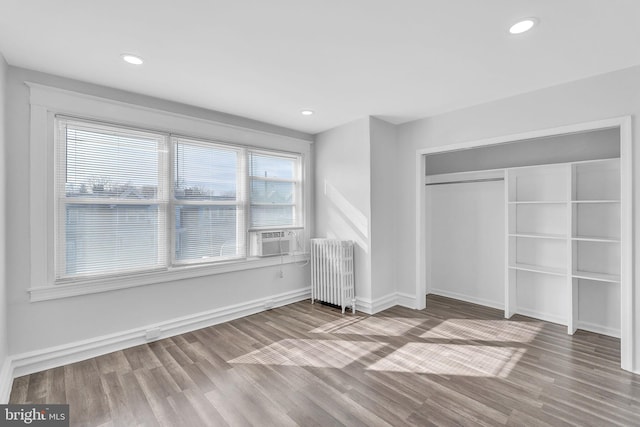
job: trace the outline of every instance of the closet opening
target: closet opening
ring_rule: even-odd
[[[417,151],[417,267],[416,294],[418,309],[426,307],[426,294],[442,295],[503,310],[506,318],[519,314],[564,325],[570,335],[580,329],[621,338],[621,368],[631,371],[634,352],[632,268],[631,151],[630,118],[608,120]]]

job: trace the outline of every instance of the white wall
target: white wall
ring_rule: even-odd
[[[5,148],[7,143],[6,132],[5,110],[7,104],[6,95],[7,65],[2,55],[0,53],[0,403],[4,403],[1,400],[3,381],[5,381],[2,368],[8,355],[8,331],[7,298],[6,263],[6,240],[5,236],[6,230],[6,197],[5,199],[6,167]]]
[[[430,210],[425,226],[430,237],[426,243],[429,247],[428,254],[430,266],[427,270],[429,287],[428,292],[498,308],[504,308],[504,265],[505,199],[504,182],[500,181],[445,185],[436,185],[427,187],[425,201]]]
[[[315,237],[335,238],[353,240],[355,244],[354,253],[356,296],[359,301],[370,301],[372,296],[371,291],[371,252],[370,248],[371,216],[371,171],[369,134],[369,118],[367,117],[335,128],[317,135],[314,146],[315,152]]]
[[[416,222],[416,199],[415,194],[416,172],[416,149],[440,146],[538,130],[626,115],[633,115],[633,140],[640,141],[638,118],[640,114],[640,66],[626,69],[541,90],[404,124],[398,127],[398,180],[400,187],[406,189],[398,194],[398,237],[396,253],[415,254]],[[398,291],[415,294],[416,261],[414,256],[399,256],[397,260],[397,277]],[[634,224],[640,224],[640,174],[634,173]],[[635,368],[640,368],[640,316],[636,316],[634,330],[636,335]],[[640,226],[634,228],[635,254],[635,272],[640,268]],[[635,307],[640,307],[640,288],[635,283]],[[640,150],[636,145],[633,155],[635,165],[640,164]]]
[[[158,109],[214,120],[223,120],[232,124],[312,141],[311,136],[265,124],[156,99],[17,68],[9,67],[8,77],[7,144],[7,218],[6,243],[11,249],[7,255],[8,314],[9,320],[9,353],[13,355],[115,333],[173,319],[291,291],[308,289],[310,284],[308,267],[284,265],[284,279],[278,276],[279,266],[208,276],[108,292],[39,302],[30,302],[27,290],[30,285],[29,202],[29,92],[24,80]]]
[[[372,299],[375,301],[396,292],[395,277],[395,261],[397,256],[394,252],[396,228],[396,216],[397,206],[395,202],[395,197],[397,192],[395,167],[397,159],[396,136],[395,126],[387,122],[371,117],[370,122],[371,189],[371,257]]]

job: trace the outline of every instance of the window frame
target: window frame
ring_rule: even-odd
[[[29,189],[30,233],[29,237],[31,282],[28,290],[31,302],[82,295],[211,275],[298,262],[308,258],[308,242],[311,235],[311,191],[306,190],[313,188],[310,163],[312,138],[307,139],[218,122],[193,116],[85,94],[25,81],[29,91],[30,111],[30,133],[29,140],[30,154]],[[121,274],[77,278],[63,282],[56,280],[55,255],[56,230],[55,171],[56,150],[55,141],[55,116],[64,116],[74,120],[100,123],[111,126],[181,137],[232,146],[274,152],[300,154],[304,190],[301,202],[303,213],[302,226],[298,235],[304,246],[297,254],[281,257],[259,258],[248,256],[240,260],[226,261],[192,265],[173,265],[170,258],[165,269]],[[174,252],[170,245],[168,255]],[[168,161],[171,175],[172,164]],[[248,244],[248,229],[245,235]],[[169,181],[169,192],[173,183]],[[168,229],[168,239],[172,235]],[[170,198],[166,209],[171,205]]]

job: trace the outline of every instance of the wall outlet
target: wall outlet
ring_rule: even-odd
[[[278,274],[279,279],[280,278],[284,278],[284,271],[280,270]]]
[[[147,341],[154,340],[159,338],[162,332],[160,328],[154,328],[146,330],[145,334],[145,338]]]

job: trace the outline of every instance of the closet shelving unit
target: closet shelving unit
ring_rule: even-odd
[[[568,334],[573,334],[578,327],[615,335],[619,329],[620,305],[619,295],[620,273],[620,165],[619,158],[506,169],[506,210],[507,226],[506,241],[507,251],[505,301],[505,318],[517,313],[568,325]]]

